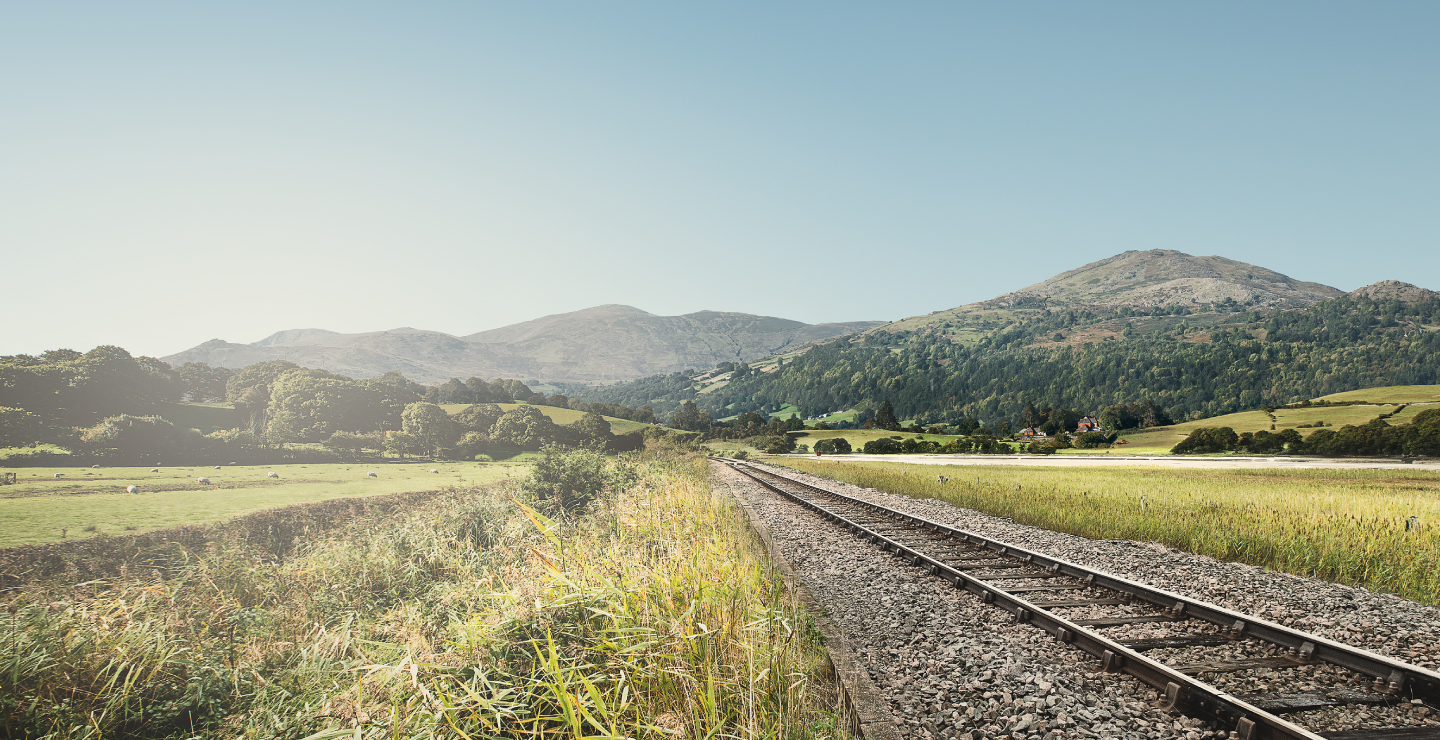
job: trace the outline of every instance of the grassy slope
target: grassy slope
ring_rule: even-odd
[[[563,425],[573,424],[584,416],[584,412],[548,406],[536,406],[541,412],[558,424]],[[623,434],[648,427],[648,424],[606,416],[605,418],[611,423],[612,433]],[[444,404],[440,406],[449,414],[456,414],[468,407],[468,404]],[[508,403],[496,404],[506,412],[528,404]]]
[[[1407,403],[1440,402],[1440,385],[1413,385],[1411,386],[1397,386],[1374,388],[1338,393],[1322,397],[1324,401],[1365,401],[1375,403]]]
[[[1294,428],[1305,436],[1317,431],[1319,427],[1297,428],[1322,421],[1328,426],[1338,428],[1348,424],[1362,425],[1382,414],[1394,413],[1401,402],[1411,404],[1390,419],[1390,423],[1404,423],[1426,409],[1440,407],[1440,386],[1395,386],[1354,391],[1326,396],[1325,400],[1338,401],[1368,400],[1377,401],[1375,405],[1281,409],[1275,411],[1274,432]],[[1114,453],[1143,454],[1164,454],[1196,428],[1229,427],[1239,433],[1270,430],[1271,421],[1262,410],[1252,410],[1164,427],[1159,427],[1121,434],[1129,444],[1114,448]],[[1066,450],[1066,454],[1092,454],[1098,451]]]
[[[222,520],[260,510],[339,497],[365,496],[483,484],[522,472],[524,463],[505,463],[370,463],[224,467],[162,468],[160,473],[150,473],[148,468],[27,468],[19,471],[19,484],[0,488],[0,547],[60,541],[63,527],[72,539],[108,534],[115,535]],[[128,485],[140,486],[141,494],[133,495],[123,492]],[[200,475],[211,479],[209,486],[196,483]],[[277,481],[266,476],[272,469],[281,476]],[[364,473],[374,470],[379,477],[370,479]]]
[[[895,494],[933,498],[1019,522],[1096,539],[1155,541],[1190,552],[1388,591],[1429,603],[1440,603],[1440,527],[1428,526],[1419,531],[1406,531],[1405,518],[1417,515],[1423,523],[1440,521],[1440,498],[1434,495],[1440,474],[1414,471],[1250,470],[1167,470],[1121,467],[1075,469],[1030,467],[934,466],[790,458],[771,462]],[[952,476],[944,487],[934,481],[938,472]]]

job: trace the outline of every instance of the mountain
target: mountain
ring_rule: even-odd
[[[884,330],[914,330],[925,326],[949,323],[953,329],[986,332],[1009,320],[1047,310],[1072,307],[1122,307],[1147,310],[1179,306],[1187,309],[1256,308],[1298,308],[1343,295],[1343,291],[1316,283],[1298,281],[1272,270],[1217,256],[1194,256],[1171,250],[1128,251],[1057,275],[1044,281],[987,300],[896,322]]]
[[[1394,280],[1383,280],[1350,292],[1348,295],[1354,297],[1363,297],[1378,301],[1384,301],[1392,299],[1407,303],[1434,299],[1440,294],[1408,283]]]
[[[586,401],[608,401],[610,395],[653,389],[657,395],[627,400],[650,403],[662,415],[689,398],[716,418],[791,404],[807,416],[840,409],[872,410],[888,399],[901,418],[952,424],[964,418],[1016,426],[1026,403],[1095,413],[1112,404],[1154,402],[1176,419],[1193,419],[1368,387],[1440,383],[1440,294],[1390,280],[1347,293],[1232,260],[1158,251],[1123,253],[986,301],[899,321],[858,334],[826,341],[771,370],[744,376],[658,377],[570,394]]]
[[[394,369],[419,382],[441,382],[452,377],[510,377],[572,383],[610,382],[752,359],[790,350],[815,341],[874,328],[884,322],[859,322],[811,325],[786,319],[738,313],[706,311],[680,316],[657,316],[630,306],[608,305],[552,316],[461,337],[406,327],[387,331],[346,334],[320,329],[283,330],[249,345],[215,339],[162,359],[174,366],[189,362],[206,362],[213,366],[235,368],[270,360],[287,360],[305,367],[321,368],[353,377],[371,377]]]

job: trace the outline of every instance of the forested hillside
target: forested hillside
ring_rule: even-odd
[[[1189,310],[1161,309],[1146,312],[1105,307],[1046,310],[969,342],[957,341],[940,327],[918,331],[876,331],[839,339],[810,350],[774,373],[749,375],[703,394],[661,378],[626,384],[627,397],[642,389],[667,390],[666,395],[643,399],[661,408],[689,396],[716,418],[793,403],[807,416],[838,409],[873,408],[888,399],[902,419],[951,423],[967,417],[993,424],[1017,422],[1027,401],[1094,412],[1113,403],[1153,400],[1177,419],[1193,419],[1371,386],[1440,383],[1440,301],[1432,292],[1419,300],[1373,299],[1361,294],[1345,296],[1300,309],[1185,315]],[[1065,341],[1078,334],[1084,342]]]

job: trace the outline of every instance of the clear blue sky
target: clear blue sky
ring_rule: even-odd
[[[1162,248],[1227,256],[1347,290],[1390,277],[1440,290],[1440,2],[1258,3],[445,3],[366,5],[355,3],[3,3],[0,15],[0,354],[116,343],[138,354],[166,355],[214,337],[245,343],[294,326],[361,332],[407,325],[461,334],[604,303],[627,303],[661,315],[723,309],[818,321],[898,318],[984,299],[1124,250]]]

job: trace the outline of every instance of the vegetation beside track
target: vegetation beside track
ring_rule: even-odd
[[[567,513],[527,494],[538,486],[507,482],[407,499],[404,507],[377,507],[331,528],[296,530],[292,547],[280,554],[252,538],[216,527],[208,544],[188,550],[173,542],[153,567],[121,569],[121,575],[87,582],[33,584],[6,596],[0,614],[1,706],[10,736],[157,738],[177,735],[251,738],[632,737],[818,738],[839,736],[820,635],[770,567],[742,511],[709,491],[707,464],[697,455],[653,454],[628,460],[551,465],[562,477],[599,464],[606,487],[589,511]],[[106,541],[82,543],[93,551]]]
[[[1071,469],[1066,468],[953,466],[786,458],[772,462],[809,473],[893,494],[935,499],[1018,522],[1095,539],[1122,539],[1158,542],[1187,552],[1390,592],[1425,603],[1440,604],[1440,474],[1389,470],[1155,470],[1127,467]],[[942,475],[951,477],[945,484],[935,479]]]

